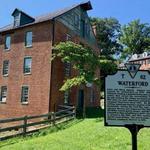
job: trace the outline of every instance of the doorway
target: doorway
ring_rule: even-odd
[[[84,90],[80,89],[79,91],[78,98],[78,108],[82,110],[83,110],[84,104]]]

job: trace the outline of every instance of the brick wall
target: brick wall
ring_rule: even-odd
[[[52,110],[56,109],[57,105],[62,104],[63,104],[64,100],[64,93],[59,91],[63,83],[64,79],[64,66],[62,62],[58,59],[54,61],[53,60],[52,79],[52,83],[51,100],[51,110]],[[89,106],[100,106],[100,97],[99,93],[100,93],[99,89],[94,85],[94,91],[95,97],[93,102],[90,102],[90,88],[84,87],[86,86],[80,87],[75,87],[71,89],[71,96],[70,94],[71,99],[70,104],[74,105],[78,105],[78,93],[79,89],[83,89],[85,94],[84,98],[86,101],[86,105]],[[91,45],[88,45],[88,44],[85,40],[74,34],[74,33],[61,23],[60,22],[56,22],[55,25],[55,44],[59,43],[61,41],[66,41],[66,34],[72,35],[71,36],[72,41],[73,41],[79,44],[79,43],[83,43],[85,46],[89,46],[91,47]],[[92,47],[96,53],[99,53],[99,48],[98,50],[97,45],[93,46]],[[71,75],[73,76],[78,73],[76,71],[72,69],[71,71]],[[100,70],[97,70],[97,74],[98,78],[100,76],[99,71]]]
[[[59,91],[59,90],[63,83],[64,79],[64,64],[58,59],[54,60],[51,64],[50,59],[52,51],[52,24],[49,22],[45,22],[43,23],[37,24],[23,28],[17,29],[13,32],[10,33],[11,37],[11,50],[6,52],[4,50],[4,44],[5,34],[0,37],[0,86],[7,86],[8,90],[7,100],[6,104],[0,104],[0,118],[7,118],[20,116],[27,115],[36,115],[46,113],[50,110],[50,111],[54,111],[57,106],[64,103],[64,93]],[[94,92],[95,97],[93,102],[90,102],[90,89],[84,86],[79,87],[75,87],[71,89],[71,99],[70,104],[74,105],[78,105],[78,90],[83,89],[85,94],[84,98],[87,106],[99,106],[99,90],[96,86],[92,87],[95,89]],[[73,41],[77,43],[82,43],[86,46],[90,46],[85,40],[79,37],[62,24],[59,22],[55,22],[55,39],[54,44],[58,43],[61,41],[66,41],[66,35],[67,33],[71,35]],[[32,56],[32,71],[31,75],[23,75],[23,70],[24,56]],[[29,104],[24,106],[21,102],[21,91],[22,85],[29,85]],[[33,44],[32,48],[26,48],[24,45],[25,34],[28,30],[33,32]],[[2,65],[4,60],[9,60],[10,62],[9,77],[2,77]],[[96,53],[100,53],[96,46],[92,46]],[[72,69],[71,72],[72,76],[78,73]],[[98,69],[97,74],[99,78],[99,71]],[[50,104],[48,103],[50,98]]]
[[[0,52],[0,86],[7,86],[8,92],[6,104],[0,104],[0,117],[14,117],[26,115],[35,115],[49,112],[48,111],[49,103],[50,80],[51,62],[50,64],[51,48],[51,24],[47,22],[31,26],[20,29],[15,30],[15,31],[10,33],[11,37],[11,50],[6,52],[4,50],[4,41],[5,35],[1,35]],[[31,75],[23,75],[23,70],[24,56],[32,56],[32,68]],[[22,85],[29,85],[29,104],[24,106],[21,102],[21,91]],[[32,48],[27,48],[24,46],[25,32],[32,31],[33,33],[33,44]],[[9,60],[10,62],[9,77],[2,77],[2,65],[4,60]]]

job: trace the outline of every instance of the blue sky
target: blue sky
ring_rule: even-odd
[[[89,15],[91,16],[102,17],[113,17],[117,18],[120,22],[121,24],[125,24],[135,19],[140,19],[142,22],[147,23],[145,22],[150,23],[150,13],[149,15],[150,7],[150,0],[91,0],[92,6],[93,6],[93,10],[89,11]],[[11,14],[15,8],[19,8],[21,9],[33,17],[36,16],[50,12],[52,12],[65,7],[69,6],[73,4],[79,3],[86,0],[1,0],[0,9],[0,27],[4,26],[11,23],[12,19]]]

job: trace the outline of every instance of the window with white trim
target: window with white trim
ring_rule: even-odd
[[[30,31],[28,32],[26,32],[25,39],[25,46],[28,47],[32,47],[32,32]]]
[[[7,98],[7,86],[2,86],[1,89],[1,94],[0,101],[1,103],[5,103]]]
[[[23,68],[24,74],[30,74],[31,72],[32,62],[32,58],[30,57],[25,57],[24,60],[24,70]]]
[[[27,86],[22,86],[21,100],[22,103],[28,103],[29,95],[29,87]]]
[[[11,44],[11,36],[10,35],[6,35],[5,40],[5,51],[10,50]]]
[[[5,60],[4,62],[3,60],[3,76],[8,76],[9,68],[9,60]]]
[[[15,15],[14,18],[14,27],[16,27],[20,26],[20,14],[19,13]]]

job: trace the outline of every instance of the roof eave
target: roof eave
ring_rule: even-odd
[[[93,10],[92,5],[90,1],[87,2],[80,5],[80,6],[86,10],[92,10],[92,8]]]

